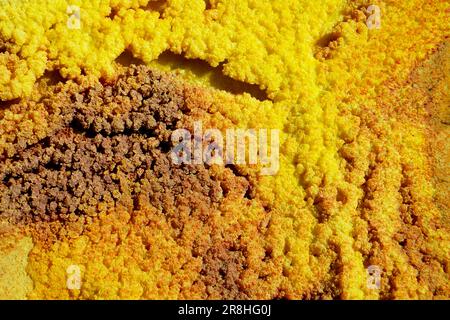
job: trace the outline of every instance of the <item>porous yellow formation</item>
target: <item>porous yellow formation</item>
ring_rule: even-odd
[[[8,102],[0,113],[0,143],[5,146],[17,135],[36,135],[45,130],[40,119],[47,116],[41,105],[30,103],[26,113],[14,114],[8,110],[9,104],[35,97],[40,86],[39,79],[57,73],[64,79],[81,80],[85,76],[110,80],[115,78],[121,58],[128,55],[152,67],[174,72],[199,87],[192,95],[193,105],[203,105],[198,115],[208,126],[216,128],[265,128],[281,130],[280,169],[277,175],[261,177],[254,168],[242,166],[236,169],[256,187],[250,200],[237,191],[213,211],[211,223],[185,220],[185,238],[178,240],[175,227],[157,213],[145,210],[135,213],[117,210],[91,220],[77,238],[65,237],[50,244],[37,239],[28,259],[27,272],[35,284],[32,291],[24,281],[29,298],[286,298],[294,299],[337,298],[347,299],[450,298],[450,219],[448,191],[449,133],[449,7],[445,1],[344,1],[270,0],[64,1],[0,1],[0,100]],[[69,265],[81,265],[82,290],[66,289],[66,270]],[[222,280],[201,272],[208,263],[215,271],[217,261],[225,261],[229,272]],[[380,289],[374,290],[367,286],[369,265],[382,269]],[[371,4],[380,8],[381,28],[369,29],[366,23],[373,13]],[[74,13],[67,8],[74,5],[80,9],[80,29],[69,25]],[[203,241],[204,255],[195,254],[196,240]],[[210,284],[215,281],[224,288],[222,292]]]

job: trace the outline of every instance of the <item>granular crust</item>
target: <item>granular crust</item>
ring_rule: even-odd
[[[266,1],[155,1],[78,2],[82,13],[81,29],[68,29],[65,4],[55,7],[47,1],[9,2],[0,11],[0,100],[0,120],[0,161],[8,172],[2,194],[15,201],[3,202],[3,218],[26,230],[32,238],[1,253],[0,265],[8,273],[0,279],[0,297],[4,296],[3,284],[23,287],[18,295],[29,298],[134,299],[219,299],[223,298],[354,299],[449,299],[450,289],[450,232],[448,180],[448,45],[438,46],[448,40],[448,4],[442,1],[378,1],[382,29],[371,28],[367,22],[376,16],[375,5],[366,1]],[[168,137],[176,125],[187,129],[199,118],[207,128],[272,128],[280,130],[280,167],[276,176],[258,177],[252,167],[173,166],[167,159]],[[117,77],[116,68],[127,56],[162,70],[178,70],[182,77],[229,93],[177,84],[173,77],[134,67]],[[80,266],[83,284],[81,290],[67,290],[67,266]],[[368,267],[381,270],[380,287],[368,287]],[[23,181],[42,183],[34,200],[32,188],[24,189]],[[57,184],[61,172],[74,176],[72,183]],[[60,77],[51,84],[40,83],[50,73]],[[47,192],[57,200],[58,209],[48,206]],[[25,214],[19,205],[32,202],[33,210]],[[158,102],[144,104],[141,100],[150,101],[155,92]],[[151,94],[139,92],[149,84]],[[134,169],[149,168],[144,176]],[[36,163],[32,156],[43,156]]]
[[[64,105],[58,105],[65,113],[61,120],[62,126],[51,135],[34,144],[21,140],[16,147],[17,152],[0,164],[2,197],[0,212],[13,222],[29,223],[39,221],[73,220],[81,214],[94,215],[98,212],[97,204],[109,206],[120,204],[131,209],[139,206],[138,197],[147,197],[146,201],[162,202],[158,193],[158,179],[166,185],[172,180],[169,163],[167,146],[171,131],[183,114],[179,106],[183,106],[182,89],[171,83],[169,79],[142,68],[130,68],[125,75],[113,86],[99,84],[82,92],[66,92],[69,97]],[[174,168],[174,176],[186,174],[181,170]],[[205,188],[213,188],[211,181],[205,181]],[[62,103],[57,100],[53,103]]]
[[[248,228],[253,228],[252,242],[262,242],[259,228],[235,226],[233,232],[227,233],[217,223],[219,209],[225,203],[242,200],[251,187],[246,177],[229,168],[219,170],[203,165],[175,165],[170,158],[170,135],[174,129],[188,122],[192,109],[197,107],[184,95],[192,93],[169,75],[164,75],[142,66],[130,66],[112,83],[91,83],[87,86],[68,84],[60,88],[56,98],[45,98],[48,122],[53,124],[42,137],[30,136],[26,139],[12,132],[0,163],[1,185],[0,217],[12,224],[26,226],[35,240],[47,251],[58,241],[71,241],[84,234],[96,238],[89,225],[104,214],[116,210],[130,212],[147,212],[148,218],[157,213],[170,226],[171,234],[180,245],[192,251],[192,259],[201,259],[202,263],[194,287],[201,288],[202,297],[234,299],[251,298],[253,290],[243,286],[242,279],[251,254],[245,241],[237,241]],[[192,225],[203,232],[192,234],[187,227]],[[16,107],[16,111],[21,108],[23,115],[29,112],[24,105]],[[191,114],[202,114],[197,111]]]

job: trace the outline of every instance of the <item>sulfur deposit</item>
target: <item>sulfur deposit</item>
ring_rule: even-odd
[[[0,0],[0,299],[450,299],[450,225],[449,144],[450,6],[444,1],[246,0],[116,0],[88,1]],[[205,128],[277,129],[280,133],[280,167],[276,175],[261,176],[256,165],[175,164],[170,160],[171,134],[177,129],[191,127],[200,120]],[[72,288],[67,284],[74,266],[79,271],[81,287]],[[373,267],[380,271],[377,287],[369,285],[373,275],[367,272]]]

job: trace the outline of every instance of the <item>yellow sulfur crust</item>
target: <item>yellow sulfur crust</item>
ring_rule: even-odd
[[[445,1],[377,1],[205,0],[17,1],[0,0],[0,101],[36,99],[40,79],[55,71],[64,79],[80,79],[85,75],[95,78],[114,79],[121,56],[127,53],[145,64],[174,73],[201,88],[200,103],[207,105],[208,115],[201,115],[208,127],[269,128],[281,130],[280,169],[276,176],[261,177],[251,168],[239,168],[255,182],[257,205],[237,197],[220,206],[217,223],[227,233],[241,237],[248,248],[250,265],[240,281],[249,298],[268,299],[279,297],[294,299],[334,298],[351,299],[450,299],[450,216],[448,190],[450,81],[449,6]],[[32,239],[21,240],[17,253],[1,253],[0,268],[10,261],[33,281],[33,289],[26,278],[18,284],[11,284],[6,271],[0,270],[0,298],[10,298],[9,288],[20,285],[16,296],[32,298],[141,298],[145,299],[216,298],[197,282],[202,258],[193,258],[180,243],[173,240],[171,225],[152,212],[141,212],[132,218],[130,212],[117,211],[94,220],[80,238],[58,241],[49,247],[35,240],[26,264],[24,260]],[[16,130],[21,116],[0,107],[0,145],[10,143],[8,133]],[[39,136],[45,129],[45,110],[37,109],[20,132]],[[66,289],[66,267],[72,264],[82,265],[83,288],[75,291]],[[368,289],[366,268],[372,264],[382,268],[381,290]],[[366,23],[372,3],[381,8],[381,28],[369,30]],[[80,7],[80,29],[68,29],[68,4]],[[249,89],[238,94],[217,89],[231,89],[230,83]],[[257,225],[265,219],[269,220],[265,234],[257,236]],[[261,264],[265,252],[270,252],[271,264]],[[197,225],[186,225],[189,234],[195,237]],[[263,91],[263,98],[254,98]]]

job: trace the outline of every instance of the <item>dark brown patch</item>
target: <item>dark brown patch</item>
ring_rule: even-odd
[[[191,122],[191,116],[195,114],[191,90],[178,83],[173,77],[153,71],[144,66],[131,65],[114,82],[60,83],[38,102],[22,101],[9,109],[21,119],[17,122],[5,122],[12,131],[0,131],[8,143],[0,146],[0,217],[13,223],[30,227],[33,238],[43,246],[88,232],[90,223],[101,213],[111,213],[118,207],[136,215],[163,217],[170,227],[170,235],[176,243],[192,254],[192,259],[199,260],[201,265],[196,285],[204,298],[229,299],[243,299],[255,296],[270,297],[274,286],[272,282],[278,275],[272,253],[264,255],[264,242],[262,235],[266,230],[257,219],[244,225],[237,223],[232,212],[221,206],[236,202],[242,205],[257,200],[248,178],[229,168],[213,168],[202,165],[175,165],[170,158],[170,137],[173,130]],[[41,118],[30,123],[31,130],[20,130],[21,122],[33,118],[37,109]],[[256,255],[262,259],[252,270],[247,270]],[[245,283],[246,277],[257,278],[251,285]],[[261,220],[268,218],[268,213],[261,208]]]
[[[211,204],[220,200],[223,193],[219,181],[215,181],[204,166],[174,166],[169,157],[171,133],[185,114],[183,88],[175,85],[171,78],[165,77],[141,67],[133,67],[113,84],[98,84],[86,90],[70,93],[70,98],[63,101],[68,104],[61,106],[66,112],[57,114],[63,124],[54,133],[36,143],[24,143],[15,153],[0,164],[1,195],[0,214],[13,222],[73,220],[79,215],[96,215],[102,208],[120,205],[132,210],[136,209],[149,202],[164,213],[173,214],[180,204]]]

